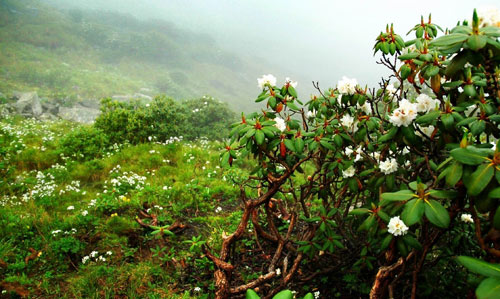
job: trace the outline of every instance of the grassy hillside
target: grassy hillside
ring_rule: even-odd
[[[63,122],[42,122],[11,118],[0,122],[0,227],[0,297],[16,294],[33,298],[167,298],[204,298],[213,292],[212,270],[214,266],[201,252],[201,245],[208,240],[212,246],[219,246],[223,234],[234,230],[241,212],[237,198],[240,189],[232,182],[246,176],[245,171],[221,169],[218,165],[222,144],[207,141],[187,142],[148,143],[136,145],[116,144],[107,149],[105,154],[96,158],[89,152],[68,152],[67,144],[79,141],[66,132],[90,127]],[[146,224],[154,222],[153,216],[159,226],[178,224],[171,235],[154,234],[153,229],[141,226],[136,218]],[[250,243],[241,250],[251,250],[254,244]]]
[[[246,59],[220,49],[210,37],[183,30],[165,21],[141,21],[130,16],[98,11],[59,10],[32,0],[2,0],[0,4],[0,72],[1,78],[0,91],[8,94],[13,91],[37,90],[40,95],[48,97],[97,98],[119,94],[142,93],[152,95],[163,93],[176,99],[198,97],[208,94],[225,101],[238,111],[250,109],[257,90],[255,80],[268,69],[262,62]]]

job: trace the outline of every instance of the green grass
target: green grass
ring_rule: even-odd
[[[4,291],[36,297],[91,298],[113,298],[118,295],[132,298],[199,298],[213,291],[212,273],[213,265],[202,255],[199,241],[208,242],[215,251],[220,246],[222,233],[234,230],[241,213],[238,199],[239,189],[231,181],[230,177],[241,178],[247,175],[245,171],[220,169],[218,160],[222,144],[215,142],[180,142],[166,145],[150,143],[133,146],[120,145],[103,158],[89,161],[63,156],[59,141],[70,131],[76,129],[79,125],[61,121],[47,122],[10,118],[0,122],[0,206],[0,282]],[[159,225],[169,225],[177,221],[187,228],[174,236],[151,235],[151,231],[140,226],[135,220],[142,209],[157,216]],[[199,287],[201,291],[195,292],[194,287]],[[83,263],[86,255],[90,259]],[[99,260],[100,255],[107,261]]]

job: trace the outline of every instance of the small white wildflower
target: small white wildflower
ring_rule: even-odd
[[[200,292],[201,290],[201,288],[199,287],[195,287],[194,290],[194,292]]]
[[[96,251],[92,251],[89,256],[92,257],[96,257],[98,254],[98,252]]]
[[[82,216],[87,216],[88,215],[88,211],[87,210],[83,210],[85,211],[82,211],[81,215],[82,213]]]
[[[222,211],[222,206],[221,208],[220,206],[216,208],[215,212],[218,213]]]
[[[69,206],[68,205],[67,210],[74,210],[74,206]]]
[[[84,256],[82,259],[82,263],[84,264],[90,259],[89,256]]]
[[[282,273],[281,272],[280,268],[277,268],[276,271],[275,270],[277,276],[278,276]]]
[[[107,251],[106,254],[107,255],[109,256],[112,255],[112,251]]]
[[[313,293],[315,299],[319,299],[320,295],[320,291],[317,291]]]
[[[461,217],[461,221],[467,223],[474,223],[474,221],[471,215],[472,214],[462,214]]]
[[[401,217],[397,216],[391,218],[388,225],[388,232],[394,235],[395,236],[399,236],[407,234],[408,228],[405,224],[400,218]]]
[[[342,174],[344,178],[348,178],[354,176],[355,172],[355,168],[352,166],[350,166],[350,167],[342,171]]]

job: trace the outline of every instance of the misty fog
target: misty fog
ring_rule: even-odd
[[[374,86],[379,80],[381,75],[388,73],[384,67],[377,65],[372,50],[374,40],[378,33],[383,30],[388,22],[393,22],[395,30],[406,39],[414,38],[405,34],[420,20],[421,14],[426,18],[431,11],[433,21],[444,29],[456,25],[456,18],[470,19],[472,10],[476,7],[491,6],[495,2],[482,0],[476,1],[432,1],[428,0],[415,2],[403,1],[328,1],[324,0],[306,1],[237,1],[221,0],[217,1],[151,0],[140,1],[128,0],[110,0],[106,1],[92,0],[78,1],[56,0],[44,0],[59,7],[75,7],[87,9],[100,9],[128,14],[143,19],[158,19],[170,21],[179,27],[194,32],[208,34],[221,46],[242,56],[252,56],[264,61],[268,68],[264,72],[275,74],[279,80],[284,80],[286,75],[299,81],[299,91],[304,97],[313,91],[311,80],[318,81],[323,88],[334,86],[344,76],[357,78],[359,83]]]

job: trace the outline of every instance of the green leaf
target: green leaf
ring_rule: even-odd
[[[392,234],[387,234],[382,241],[380,247],[381,250],[385,250],[390,244],[391,240],[392,242],[393,236]]]
[[[295,140],[295,144],[294,144],[296,149],[298,153],[302,153],[304,148],[304,142],[302,138],[296,138]]]
[[[432,65],[428,67],[425,73],[426,76],[428,77],[432,77],[438,74],[439,72],[439,67],[434,65]]]
[[[416,52],[413,52],[405,54],[399,56],[398,58],[401,60],[408,60],[413,59],[420,55],[420,53]]]
[[[290,85],[288,87],[288,93],[294,97],[297,98],[298,96],[296,91],[294,87]]]
[[[276,106],[276,98],[274,97],[270,97],[268,101],[269,106],[274,109]]]
[[[491,277],[486,279],[485,279],[481,282],[476,290],[476,295],[478,299],[499,299],[500,297],[500,279]]]
[[[246,297],[244,298],[249,299],[260,299],[260,297],[254,290],[250,289],[248,289],[246,293]]]
[[[274,296],[273,299],[293,299],[293,293],[289,290],[283,290]]]
[[[471,131],[471,133],[476,136],[479,135],[484,132],[485,128],[486,128],[485,121],[483,120],[478,120],[474,122],[470,125]]]
[[[334,146],[327,141],[323,139],[321,141],[320,139],[320,144],[325,148],[333,151],[334,150],[335,150]]]
[[[293,142],[291,141],[293,140],[288,139],[284,139],[284,143],[287,149],[288,149],[293,152],[296,152],[296,149]]]
[[[356,209],[353,209],[353,210],[349,212],[349,214],[354,215],[363,215],[371,211],[371,210],[364,208],[360,208]]]
[[[422,245],[419,243],[417,239],[416,239],[412,236],[408,234],[406,236],[405,234],[402,238],[405,244],[409,246],[418,250],[420,250],[422,249]]]
[[[454,34],[450,34],[442,36],[430,42],[431,47],[432,46],[441,47],[446,47],[451,46],[455,44],[464,42],[469,36],[467,34],[457,33],[452,33]]]
[[[381,196],[382,200],[380,203],[381,207],[392,202],[397,201],[404,201],[416,196],[411,190],[401,190],[401,191],[390,193],[383,193]]]
[[[296,110],[300,110],[301,109],[297,107],[294,102],[287,102],[286,106],[287,104],[287,108],[288,107],[292,109],[298,111]]]
[[[441,119],[446,129],[449,130],[453,129],[455,126],[454,127],[455,120],[452,115],[451,113],[447,114],[443,114],[441,117]]]
[[[481,164],[471,175],[467,180],[464,180],[464,184],[466,185],[468,193],[474,196],[479,194],[489,183],[493,177],[494,173],[494,168],[492,164]]]
[[[450,154],[454,159],[463,164],[472,165],[477,165],[487,161],[487,158],[488,154],[483,151],[479,150],[474,147],[470,146],[466,148],[458,148],[451,150]]]
[[[442,228],[446,228],[448,227],[450,222],[450,218],[447,210],[438,202],[434,200],[429,200],[425,202],[425,214],[427,218],[430,222],[438,227]]]
[[[378,142],[382,143],[393,139],[396,134],[398,130],[398,127],[394,126],[384,135],[378,139]]]
[[[489,263],[482,260],[466,256],[457,256],[457,261],[468,269],[472,272],[485,276],[489,277],[493,277],[500,278],[500,264],[495,264]]]
[[[462,176],[463,170],[463,166],[460,162],[454,161],[454,163],[449,166],[446,171],[447,171],[446,182],[449,186],[455,186],[461,178]]]
[[[472,35],[468,38],[467,43],[467,44],[471,50],[476,51],[480,50],[481,49],[486,45],[487,41],[487,37],[482,35]]]
[[[488,197],[495,198],[500,198],[500,187],[498,187],[494,189],[489,192]]]
[[[428,192],[431,197],[441,199],[450,199],[454,198],[459,194],[455,191],[451,190],[429,190]]]
[[[256,130],[255,137],[255,139],[258,145],[261,145],[263,142],[265,138],[265,136],[263,132],[261,131],[263,130]]]
[[[305,299],[314,299],[314,297],[312,293],[308,293],[302,298]]]
[[[440,116],[441,112],[438,110],[434,110],[424,115],[417,117],[415,121],[419,124],[426,125],[431,123]]]
[[[406,225],[410,226],[418,222],[422,218],[425,209],[423,200],[419,198],[414,198],[406,203],[404,207],[404,209],[401,215],[401,217],[403,221]]]

